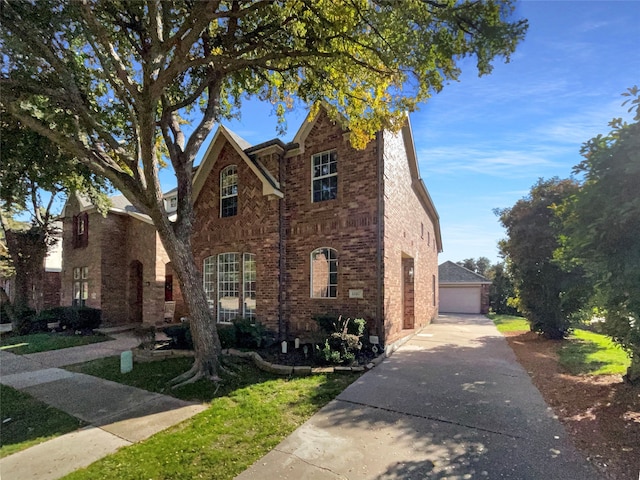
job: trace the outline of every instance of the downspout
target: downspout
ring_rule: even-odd
[[[286,170],[285,165],[286,158],[283,153],[279,159],[279,180],[281,190],[285,195],[278,200],[279,204],[278,206],[279,238],[278,244],[279,248],[279,271],[278,294],[278,337],[279,341],[286,340],[288,333],[287,323],[285,320],[285,306],[284,308],[285,297],[284,288],[285,290],[286,260],[286,250],[285,201],[286,196],[285,190],[285,174]]]
[[[377,216],[378,214],[377,231],[376,265],[377,275],[376,322],[377,335],[381,338],[383,347],[386,343],[386,333],[384,330],[384,296],[383,287],[384,283],[383,254],[384,216],[384,165],[383,161],[384,151],[383,132],[376,132],[376,138],[377,160],[377,190],[378,194],[377,203]]]

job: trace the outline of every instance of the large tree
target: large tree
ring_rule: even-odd
[[[54,221],[59,209],[62,198],[72,192],[81,192],[87,195],[104,211],[106,185],[103,180],[49,139],[26,127],[14,117],[2,113],[0,120],[0,150],[2,157],[0,164],[0,224],[14,275],[13,311],[18,313],[29,308],[39,311],[42,307],[42,296],[37,296],[33,299],[32,291],[41,292],[43,288],[44,261],[49,249],[58,239]],[[28,328],[27,317],[15,314],[12,319],[14,331],[22,333],[24,325]]]
[[[579,185],[575,180],[554,178],[549,180],[540,179],[532,188],[528,196],[520,200],[512,207],[495,211],[506,230],[507,238],[499,242],[501,253],[507,261],[517,296],[518,310],[523,313],[531,325],[531,329],[549,338],[558,339],[563,338],[567,334],[571,324],[572,317],[580,312],[590,292],[582,270],[578,265],[566,270],[554,259],[555,250],[559,247],[562,225],[557,217],[556,210],[565,200],[578,191]]]
[[[575,173],[582,175],[584,179],[579,191],[569,199],[563,209],[565,228],[561,256],[569,266],[577,264],[584,268],[595,286],[594,304],[600,307],[604,318],[604,331],[610,335],[630,353],[632,362],[626,376],[629,381],[640,384],[640,135],[640,99],[638,87],[633,87],[625,95],[631,97],[631,111],[635,110],[634,123],[627,123],[618,118],[610,122],[611,130],[607,135],[600,135],[586,142],[581,150],[584,160],[575,167]]]
[[[330,115],[351,131],[351,142],[360,148],[381,128],[399,129],[407,112],[459,74],[458,61],[465,56],[475,56],[480,74],[489,73],[494,57],[508,58],[526,32],[526,20],[511,20],[513,0],[464,1],[392,0],[209,0],[118,0],[2,0],[2,102],[13,116],[59,144],[98,173],[108,178],[139,210],[151,216],[176,271],[190,313],[196,356],[193,368],[181,378],[188,382],[204,376],[217,380],[220,344],[190,246],[193,219],[192,180],[194,158],[214,124],[237,113],[242,100],[254,95],[272,103],[280,118],[295,98],[310,106],[324,100]],[[158,171],[163,156],[175,170],[178,196],[177,220],[171,223],[163,207]],[[183,118],[192,120],[188,131],[184,130]]]

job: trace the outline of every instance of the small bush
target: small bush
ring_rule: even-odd
[[[231,324],[218,324],[217,329],[218,335],[223,349],[233,348],[237,346],[236,341],[236,329],[235,325]]]
[[[262,324],[246,318],[237,318],[232,321],[235,328],[236,341],[236,345],[241,348],[260,348],[264,336],[266,331]]]
[[[53,310],[61,315],[59,321],[60,328],[64,330],[68,329],[76,331],[79,330],[93,330],[99,327],[101,323],[101,310],[88,307],[57,307],[60,309],[51,309]]]
[[[32,321],[35,317],[36,313],[33,309],[26,308],[15,309],[14,314],[16,318],[16,324],[13,330],[15,334],[20,335],[25,335],[31,332],[32,325]]]
[[[163,332],[170,338],[172,348],[181,349],[193,350],[194,348],[193,342],[188,321],[178,325],[174,325],[163,328]]]
[[[358,319],[352,320],[348,318],[344,321],[341,316],[334,324],[335,331],[325,340],[323,349],[316,347],[321,357],[327,362],[335,364],[351,364],[355,359],[356,353],[361,350],[362,346],[361,340],[366,324],[365,319]],[[356,333],[348,333],[351,331]]]
[[[42,311],[41,314],[35,316],[31,318],[31,325],[29,333],[39,333],[48,331],[48,324],[50,320],[46,317],[41,317]]]

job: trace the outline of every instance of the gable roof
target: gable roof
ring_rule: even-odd
[[[492,284],[491,280],[484,276],[476,273],[451,261],[447,261],[438,266],[439,282],[441,284]]]
[[[142,213],[123,195],[116,195],[108,198],[111,204],[108,210],[108,213],[123,214],[150,224],[154,224],[148,215]],[[78,203],[80,212],[85,212],[97,209],[91,202],[89,198],[81,194],[75,193],[75,197]],[[59,217],[63,219],[66,215],[66,208],[69,200],[67,199]]]
[[[254,157],[247,154],[246,150],[251,149],[251,144],[224,126],[220,125],[213,138],[193,179],[193,203],[197,199],[225,143],[229,143],[232,147],[250,168],[262,183],[263,195],[274,195],[280,198],[284,196],[280,189],[280,184],[270,172]]]

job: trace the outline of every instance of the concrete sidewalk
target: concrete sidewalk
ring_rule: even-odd
[[[441,316],[438,320],[418,334],[376,368],[364,375],[270,452],[237,478],[241,480],[260,479],[324,480],[335,479],[471,479],[572,480],[597,479],[601,477],[572,446],[563,428],[519,364],[504,338],[487,318],[479,316]]]
[[[20,356],[0,351],[0,383],[13,387],[86,422],[90,426],[69,434],[58,437],[7,457],[0,459],[0,477],[4,480],[25,479],[53,480],[86,466],[120,448],[145,439],[206,409],[206,405],[195,404],[174,398],[86,375],[67,371],[58,367],[119,354],[136,346],[139,342],[130,333],[113,334],[114,340],[97,344]]]

